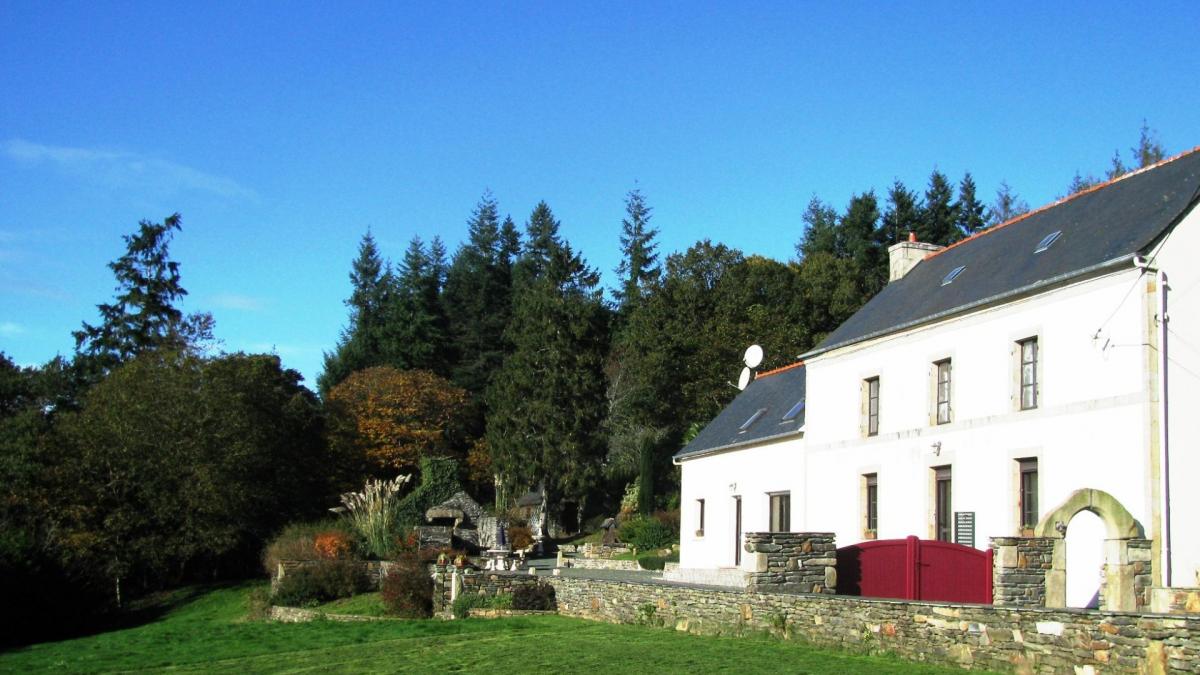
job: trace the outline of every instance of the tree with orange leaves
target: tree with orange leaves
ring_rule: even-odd
[[[420,458],[434,456],[461,456],[464,443],[459,427],[459,418],[467,401],[467,393],[432,372],[420,370],[401,371],[384,365],[354,372],[330,391],[327,398],[332,446],[344,456],[356,457],[365,463],[367,472],[374,475],[389,476],[416,468]]]

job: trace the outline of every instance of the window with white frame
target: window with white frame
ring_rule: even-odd
[[[1018,342],[1020,359],[1020,410],[1034,409],[1038,407],[1039,389],[1038,375],[1039,347],[1037,337],[1032,337]]]
[[[866,398],[866,403],[865,408],[866,418],[864,427],[867,436],[873,436],[878,435],[879,429],[880,382],[879,377],[872,377],[864,381],[864,394]]]
[[[951,359],[945,359],[934,364],[936,369],[935,376],[936,400],[936,424],[946,424],[952,422],[951,396],[952,392],[951,381]]]

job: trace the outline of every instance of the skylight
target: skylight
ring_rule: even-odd
[[[1042,239],[1037,246],[1034,252],[1036,254],[1045,251],[1053,245],[1060,237],[1062,233],[1060,229],[1059,231],[1055,231],[1049,234]]]
[[[794,421],[805,408],[805,400],[800,400],[782,417],[782,422],[787,422]]]
[[[946,275],[942,281],[940,286],[945,286],[951,283],[965,270],[965,266],[958,266]]]
[[[742,433],[746,431],[759,419],[764,415],[767,410],[766,408],[761,408],[756,411],[747,421],[740,426],[738,432]]]

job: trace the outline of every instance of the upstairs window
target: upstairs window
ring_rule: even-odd
[[[697,520],[698,526],[696,536],[703,536],[705,525],[705,499],[696,499],[697,507]]]
[[[1037,338],[1033,337],[1019,342],[1020,354],[1020,410],[1026,410],[1038,408],[1038,383],[1037,378],[1039,351]]]
[[[945,360],[935,363],[936,371],[936,424],[946,424],[952,421],[951,394],[951,359]]]
[[[879,428],[879,403],[880,381],[878,377],[874,377],[866,380],[866,394],[867,400],[866,411],[867,415],[866,424],[866,431],[868,436],[874,436],[878,434]]]

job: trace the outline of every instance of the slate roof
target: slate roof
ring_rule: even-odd
[[[794,419],[787,421],[782,419],[797,403],[805,400],[805,369],[802,362],[780,369],[760,374],[714,419],[686,446],[675,455],[676,460],[686,459],[769,440],[798,435],[804,426],[805,414],[802,408]],[[766,411],[744,431],[738,431],[760,408]]]
[[[985,231],[927,257],[901,279],[891,282],[804,358],[979,307],[1026,295],[1121,264],[1131,264],[1132,255],[1143,254],[1196,203],[1200,193],[1200,147],[1178,156],[1075,195]],[[1058,230],[1063,234],[1046,252],[1033,253],[1043,238]],[[958,266],[966,267],[952,283],[942,286],[943,279]]]

